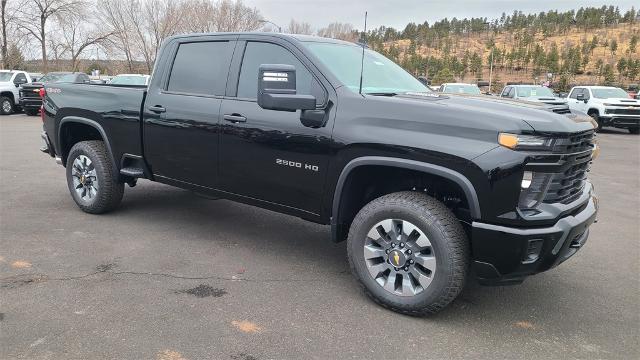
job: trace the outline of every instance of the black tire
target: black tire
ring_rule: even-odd
[[[37,116],[39,112],[39,109],[35,108],[24,108],[24,113],[29,116]]]
[[[15,105],[13,99],[7,96],[3,96],[1,97],[0,98],[0,115],[8,115],[12,114],[15,110]]]
[[[116,181],[113,174],[114,166],[109,156],[103,141],[83,141],[75,144],[70,151],[67,160],[66,171],[68,187],[72,197],[81,210],[88,213],[95,214],[101,214],[113,210],[118,206],[122,199],[124,191],[124,183]],[[98,184],[97,193],[91,197],[83,198],[76,190],[73,173],[74,161],[80,157],[82,154],[89,159],[94,169]]]
[[[593,112],[589,113],[589,116],[593,118],[593,119],[597,124],[597,126],[596,131],[599,132],[602,130],[602,123],[599,118],[599,116],[597,112]]]
[[[348,236],[348,257],[352,272],[368,296],[379,304],[393,311],[414,316],[422,316],[436,313],[444,308],[459,295],[464,286],[468,270],[470,256],[469,243],[461,225],[452,212],[442,203],[423,193],[407,191],[389,194],[374,200],[361,209],[353,221]],[[418,228],[428,238],[431,243],[437,264],[431,283],[421,292],[411,296],[400,296],[387,291],[370,275],[363,251],[368,232],[379,222],[386,219],[397,219],[409,222]]]
[[[640,134],[640,129],[639,127],[636,127],[632,128],[628,128],[629,133],[632,134],[636,135]]]

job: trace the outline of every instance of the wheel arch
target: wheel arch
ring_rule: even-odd
[[[67,158],[70,151],[74,144],[81,141],[92,140],[100,140],[104,142],[108,154],[113,164],[114,173],[114,177],[118,177],[118,164],[116,161],[109,142],[109,138],[104,129],[99,123],[94,120],[73,116],[69,116],[62,119],[59,124],[57,138],[60,150],[60,155],[63,166],[66,166]],[[79,133],[84,130],[84,134]]]
[[[1,92],[0,93],[0,97],[9,97],[12,101],[15,106],[16,104],[16,99],[17,101],[15,94],[11,91],[3,91]]]
[[[593,113],[596,113],[599,117],[600,113],[599,109],[594,107],[590,107],[587,111],[587,115],[588,113],[589,115]]]
[[[471,216],[477,219],[481,218],[481,212],[477,193],[471,181],[464,175],[454,170],[438,165],[418,161],[399,158],[387,157],[372,156],[368,157],[360,157],[352,160],[342,169],[336,185],[333,197],[331,212],[331,236],[333,242],[339,242],[343,240],[348,230],[344,225],[343,221],[346,216],[343,209],[345,194],[343,194],[347,181],[354,171],[360,168],[372,166],[380,166],[398,169],[413,171],[438,179],[443,179],[456,185],[462,192],[467,202]]]

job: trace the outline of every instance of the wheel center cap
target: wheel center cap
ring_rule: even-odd
[[[396,267],[402,267],[405,265],[406,261],[406,257],[404,253],[402,251],[398,250],[394,250],[389,253],[389,260],[392,265]]]
[[[86,181],[85,175],[81,175],[80,179],[80,183],[84,185],[85,183],[85,179]]]

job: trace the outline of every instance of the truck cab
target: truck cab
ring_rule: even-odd
[[[630,98],[622,88],[603,86],[578,86],[571,89],[568,98],[570,108],[588,114],[597,122],[599,130],[606,126],[626,129],[632,134],[640,134],[640,100]]]
[[[26,71],[12,70],[0,70],[0,115],[8,115],[19,109],[18,100],[19,102],[19,90],[20,86],[31,82],[31,76]]]

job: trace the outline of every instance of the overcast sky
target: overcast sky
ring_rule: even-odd
[[[384,25],[402,29],[410,22],[421,23],[426,20],[430,23],[443,18],[487,17],[491,19],[500,17],[502,12],[511,13],[515,10],[520,10],[526,13],[536,13],[553,9],[564,10],[576,9],[580,7],[610,5],[618,5],[623,12],[634,6],[638,7],[639,0],[620,0],[600,1],[584,0],[580,1],[570,0],[391,0],[243,0],[247,5],[257,7],[266,19],[271,20],[285,29],[291,18],[310,23],[316,30],[332,22],[344,22],[353,24],[357,28],[362,29],[363,19],[365,10],[369,12],[368,28],[373,28]]]

